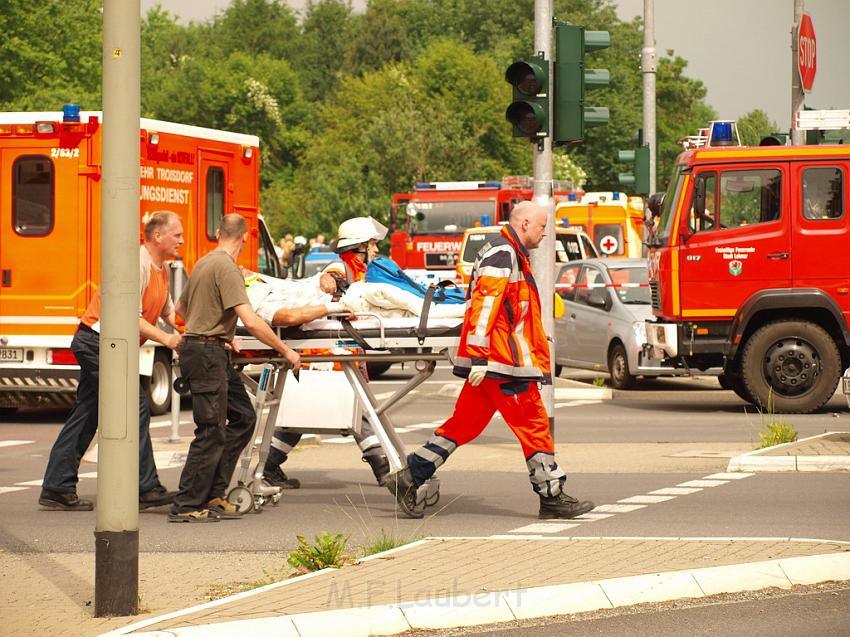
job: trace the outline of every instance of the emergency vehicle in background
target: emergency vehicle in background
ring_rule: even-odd
[[[635,196],[630,197],[621,192],[588,192],[569,196],[566,201],[556,204],[556,223],[582,230],[590,236],[602,256],[609,257],[638,258],[643,257],[644,207],[642,198]]]
[[[498,181],[470,181],[417,183],[413,193],[394,193],[390,215],[390,257],[411,276],[426,281],[434,277],[453,278],[464,231],[471,227],[494,225],[507,220],[515,204],[533,197],[533,180],[527,176],[510,176]],[[555,188],[557,197],[566,197],[571,191],[568,184],[556,181]]]
[[[651,196],[648,206],[657,218],[650,237],[649,278],[655,321],[646,323],[647,341],[643,356],[679,367],[704,369],[722,365],[721,383],[762,409],[786,413],[807,413],[819,409],[833,396],[842,371],[850,362],[850,260],[846,257],[850,239],[850,146],[779,146],[739,147],[732,122],[713,122],[709,134],[678,157],[666,193]]]
[[[100,281],[102,135],[104,123],[100,112],[79,112],[79,108],[69,104],[62,112],[0,113],[0,386],[0,410],[9,413],[23,406],[64,406],[73,404],[78,374],[76,361],[69,347],[74,332]],[[172,272],[182,278],[198,259],[216,246],[215,232],[224,212],[238,212],[248,220],[251,236],[239,264],[274,275],[279,268],[271,239],[259,214],[259,142],[258,137],[141,118],[139,139],[140,161],[140,243],[143,239],[143,224],[149,214],[168,210],[181,216],[185,237],[181,262],[173,263]],[[153,413],[163,413],[170,405],[171,353],[166,347],[155,348],[149,394]]]

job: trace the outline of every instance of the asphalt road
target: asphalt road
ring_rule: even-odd
[[[634,392],[618,392],[610,402],[556,401],[556,435],[560,460],[569,473],[568,492],[606,506],[633,497],[658,501],[556,531],[555,536],[651,536],[798,537],[850,540],[850,474],[758,474],[705,487],[692,488],[669,499],[651,494],[724,471],[730,455],[753,448],[761,420],[731,392],[720,390],[713,379],[659,379]],[[441,471],[441,501],[426,520],[415,521],[397,517],[391,494],[375,485],[351,438],[331,437],[320,446],[308,442],[302,451],[294,453],[284,468],[303,482],[300,490],[286,491],[281,503],[235,521],[203,526],[166,524],[166,508],[140,513],[141,550],[289,550],[296,545],[295,535],[312,536],[327,531],[349,534],[352,546],[368,544],[383,531],[400,539],[430,535],[475,536],[514,533],[536,522],[536,498],[528,487],[525,464],[512,434],[501,420],[495,419],[482,436],[471,445],[459,449]],[[0,502],[5,510],[0,522],[0,547],[18,551],[92,551],[95,513],[42,511],[35,502],[47,455],[65,414],[21,411],[14,422],[0,425]],[[455,398],[444,390],[452,380],[447,369],[439,369],[434,378],[391,412],[408,450],[426,440],[435,424],[450,415]],[[785,417],[804,436],[850,426],[845,398],[838,396],[819,414]],[[396,369],[372,385],[377,394],[389,394],[411,372]],[[158,460],[165,485],[176,486],[181,463]],[[168,418],[156,418],[152,430],[156,442],[168,436]],[[93,498],[97,486],[93,477],[83,477],[78,493]],[[192,436],[191,413],[182,412],[181,436]],[[91,476],[97,465],[84,462],[80,474]]]

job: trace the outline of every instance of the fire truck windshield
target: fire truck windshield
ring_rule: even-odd
[[[676,166],[672,175],[664,198],[661,216],[657,221],[655,226],[656,230],[654,236],[653,244],[657,246],[666,245],[672,230],[676,207],[676,203],[680,196],[682,184],[684,177],[679,166]]]
[[[496,223],[494,201],[454,201],[426,202],[414,200],[415,209],[421,214],[411,220],[411,234],[435,234],[448,233],[455,234],[478,223],[482,225],[488,225]]]

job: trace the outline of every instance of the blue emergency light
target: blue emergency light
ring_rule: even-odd
[[[566,217],[562,217],[561,220],[561,225],[565,227],[569,227],[569,219]]]
[[[490,224],[490,216],[488,215],[482,215],[480,219],[481,219],[481,225],[484,226],[489,226]]]
[[[63,106],[63,122],[80,122],[80,105],[76,104],[67,104]]]
[[[576,194],[572,192],[568,194],[568,201],[576,201],[577,199]]]
[[[710,146],[730,146],[735,145],[733,138],[733,123],[729,121],[725,121],[721,122],[716,122],[712,123]]]
[[[615,191],[615,192],[612,193],[612,198],[614,201],[618,201],[620,198],[620,192]]]

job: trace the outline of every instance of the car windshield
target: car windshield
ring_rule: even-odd
[[[667,190],[665,194],[660,218],[657,221],[655,228],[655,234],[653,243],[656,245],[666,245],[670,236],[675,215],[676,204],[681,192],[681,186],[685,178],[681,171],[681,167],[677,165],[674,168]]]
[[[500,231],[491,231],[489,232],[472,232],[468,235],[461,259],[464,263],[473,263],[482,247],[500,235]]]
[[[415,220],[412,225],[412,234],[426,234],[457,233],[478,224],[487,225],[496,223],[495,212],[495,202],[491,200],[478,201],[412,202],[416,210],[423,218]]]
[[[636,267],[624,267],[618,268],[609,266],[608,271],[612,281],[615,285],[614,289],[622,303],[626,304],[649,305],[651,302],[650,291],[648,285],[648,278],[646,266]]]

